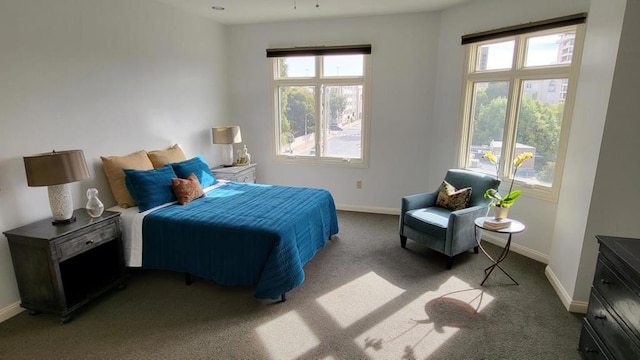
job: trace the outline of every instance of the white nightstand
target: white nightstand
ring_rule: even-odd
[[[248,165],[244,165],[228,167],[217,167],[211,169],[212,173],[219,179],[237,182],[254,183],[256,182],[256,177],[255,173],[257,164],[250,164]]]

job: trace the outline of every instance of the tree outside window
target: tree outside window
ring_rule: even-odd
[[[461,147],[459,163],[461,167],[489,174],[496,174],[496,167],[481,156],[490,149],[499,159],[498,175],[505,182],[513,176],[513,159],[527,151],[535,155],[523,163],[516,176],[516,185],[522,188],[524,194],[533,194],[543,198],[554,199],[557,195],[563,163],[566,135],[569,127],[573,95],[572,79],[577,71],[573,62],[582,32],[582,25],[573,25],[559,28],[496,39],[465,45],[470,66],[465,74],[467,81],[464,91],[470,94],[462,98],[470,100],[464,104]],[[516,56],[521,50],[525,56]]]

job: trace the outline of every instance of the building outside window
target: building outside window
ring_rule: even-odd
[[[494,175],[498,174],[504,183],[509,183],[514,173],[513,159],[523,152],[531,152],[534,156],[526,161],[518,171],[515,180],[517,185],[525,194],[549,200],[556,200],[559,189],[572,110],[578,67],[576,57],[581,51],[584,25],[580,22],[570,26],[547,27],[540,31],[523,31],[515,35],[494,38],[465,44],[465,50],[467,62],[465,76],[459,162],[459,167]],[[482,156],[487,151],[492,151],[500,161],[498,169]]]
[[[347,47],[331,47],[307,48],[273,49],[266,50],[271,62],[273,102],[274,142],[276,161],[334,164],[361,167],[367,166],[368,126],[369,59],[370,44],[366,50],[356,45],[350,52]]]

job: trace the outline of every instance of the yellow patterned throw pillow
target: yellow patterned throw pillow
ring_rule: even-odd
[[[204,196],[204,192],[200,184],[196,175],[191,172],[187,179],[175,178],[172,179],[172,187],[175,194],[180,205],[184,205],[188,203],[197,198]]]
[[[449,209],[453,211],[463,209],[467,207],[469,202],[472,191],[472,188],[465,188],[458,190],[452,185],[445,181],[444,180],[440,187],[436,201],[436,206],[437,206]]]

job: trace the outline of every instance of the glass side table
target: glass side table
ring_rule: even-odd
[[[480,285],[483,286],[487,279],[496,267],[498,268],[506,275],[517,285],[519,285],[517,281],[502,268],[500,264],[507,256],[509,252],[512,236],[514,234],[522,232],[526,229],[525,225],[518,221],[513,219],[507,219],[511,221],[510,226],[500,229],[492,229],[484,226],[484,221],[487,219],[495,219],[492,217],[480,217],[475,219],[475,226],[474,230],[477,243],[479,247],[492,263],[489,267],[485,268],[485,276]],[[495,259],[482,247],[481,240],[477,234],[477,229],[480,229],[496,233],[509,235],[507,241],[500,255]]]

